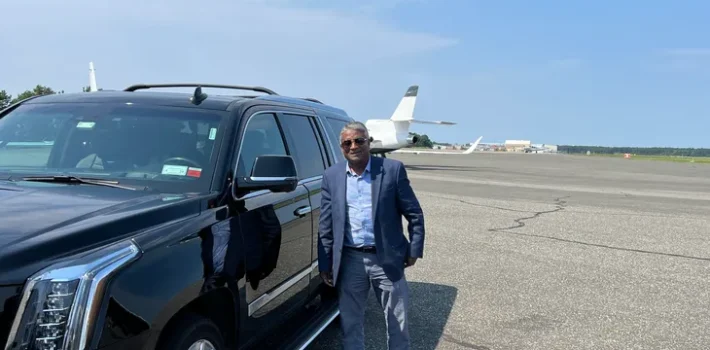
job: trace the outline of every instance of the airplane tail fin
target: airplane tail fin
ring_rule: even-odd
[[[413,85],[408,88],[391,117],[390,119],[393,121],[409,121],[413,120],[413,115],[417,97],[418,93],[419,85]]]
[[[473,153],[476,148],[482,139],[483,136],[480,136],[472,145],[472,146],[462,153],[466,154],[470,154]]]
[[[93,62],[89,62],[89,73],[90,89],[89,91],[93,92],[98,91],[96,80],[95,70],[94,67]]]
[[[446,121],[434,121],[416,120],[413,116],[417,98],[419,87],[418,85],[412,85],[407,90],[391,117],[390,120],[400,122],[405,122],[425,124],[451,125],[455,125],[455,123]]]

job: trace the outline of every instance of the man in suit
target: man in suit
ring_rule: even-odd
[[[388,346],[389,350],[410,348],[408,325],[409,292],[404,272],[405,267],[414,265],[417,259],[423,257],[424,238],[425,234],[423,212],[411,186],[403,164],[395,160],[370,156],[370,139],[366,126],[359,122],[352,122],[344,127],[340,135],[340,147],[347,161],[331,166],[324,173],[322,184],[322,197],[319,227],[319,270],[325,283],[337,289],[338,293],[341,322],[345,349],[364,349],[364,318],[368,293],[372,285],[378,301],[384,310],[388,333]],[[402,215],[408,220],[409,241],[404,237]]]

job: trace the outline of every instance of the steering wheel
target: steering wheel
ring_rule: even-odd
[[[162,163],[167,163],[170,161],[182,161],[194,166],[198,168],[199,168],[203,167],[197,162],[191,159],[183,157],[172,157],[167,159]]]

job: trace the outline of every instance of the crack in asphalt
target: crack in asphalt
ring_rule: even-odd
[[[556,207],[554,209],[543,211],[528,211],[518,210],[501,207],[484,205],[446,197],[435,196],[433,197],[455,201],[474,206],[483,207],[515,212],[530,213],[534,215],[520,218],[514,219],[515,225],[501,228],[491,228],[487,230],[490,232],[495,232],[511,234],[522,236],[540,238],[581,245],[608,249],[653,255],[672,257],[702,261],[710,261],[710,258],[679,254],[661,252],[615,246],[572,240],[550,236],[527,233],[516,232],[511,230],[519,229],[525,226],[525,221],[535,219],[542,215],[554,213],[562,211],[566,209],[567,203],[564,199],[571,196],[559,197],[554,200]],[[569,212],[583,213],[583,211],[571,211]],[[648,216],[642,214],[639,216]]]
[[[521,228],[525,226],[525,221],[534,219],[540,216],[545,214],[549,214],[561,211],[566,208],[567,201],[563,200],[563,198],[569,198],[569,196],[564,197],[559,197],[554,200],[556,206],[555,209],[545,211],[541,211],[531,212],[535,214],[527,217],[518,218],[513,221],[517,224],[507,227],[501,228],[491,228],[487,230],[490,232],[506,232],[510,230]]]
[[[710,258],[700,257],[688,255],[661,252],[638,249],[621,247],[580,241],[561,238],[550,236],[511,231],[526,226],[524,221],[534,219],[542,215],[558,212],[566,209],[567,202],[562,199],[570,197],[568,196],[555,199],[556,208],[551,210],[534,212],[534,215],[526,217],[515,219],[516,225],[503,228],[492,228],[487,230],[490,232],[498,232],[512,234],[521,236],[541,238],[562,242],[595,247],[614,250],[661,256],[673,257],[701,261],[710,261]]]
[[[501,232],[522,236],[541,238],[563,242],[608,249],[654,255],[680,258],[703,261],[710,261],[710,258],[707,258],[694,256],[679,254],[668,253],[638,249],[620,247],[586,242],[566,239],[556,237],[526,233],[503,230],[500,231]]]
[[[665,218],[685,218],[688,216],[655,214],[633,213],[610,213],[582,210],[576,209],[578,210],[565,210],[565,212],[570,213],[593,214],[608,216],[617,216],[640,217]],[[428,196],[435,198],[458,202],[477,207],[495,209],[504,211],[524,213],[537,213],[536,211],[528,210],[522,210],[496,206],[480,204],[459,199],[440,196],[428,194]],[[690,218],[696,219],[695,215]],[[561,197],[564,198],[568,198],[571,196]],[[542,214],[549,213],[547,212],[542,212]],[[555,210],[552,212],[556,212],[560,210]]]
[[[482,204],[470,202],[458,199],[452,198],[433,195],[429,195],[435,198],[447,200],[454,201],[466,204],[473,206],[480,207],[495,209],[505,211],[525,213],[534,213],[534,211],[526,210],[522,210],[512,209],[508,208]]]
[[[490,348],[489,347],[472,344],[464,341],[459,340],[448,334],[443,334],[442,338],[446,341],[456,344],[465,348],[477,350],[490,350]]]

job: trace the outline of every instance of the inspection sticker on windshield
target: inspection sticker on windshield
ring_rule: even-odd
[[[186,166],[172,165],[163,165],[162,171],[161,174],[166,175],[171,175],[184,176],[186,175],[188,171],[188,167]]]
[[[199,178],[201,174],[202,169],[201,168],[189,167],[187,171],[187,176],[192,177]]]
[[[209,140],[215,140],[216,136],[217,128],[211,128],[209,134]]]
[[[95,122],[85,122],[81,121],[83,122],[78,122],[77,127],[78,128],[86,129],[90,129],[94,127],[95,126]]]

